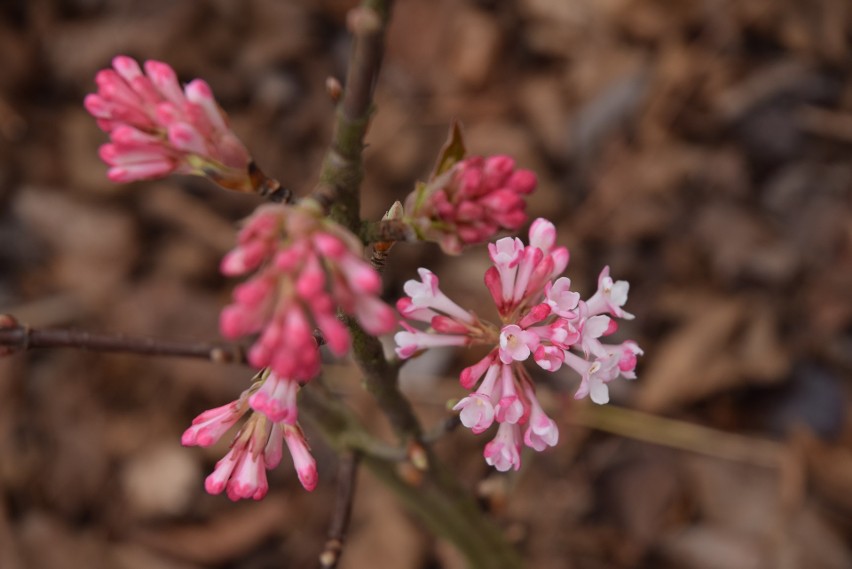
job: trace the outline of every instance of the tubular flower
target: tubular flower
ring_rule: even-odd
[[[597,291],[587,302],[570,289],[571,281],[562,275],[570,257],[566,248],[556,246],[556,228],[548,220],[536,219],[530,229],[528,246],[516,238],[504,238],[488,245],[492,265],[485,273],[485,283],[495,303],[502,323],[498,326],[486,321],[455,303],[440,290],[437,276],[425,269],[419,269],[421,281],[411,280],[404,285],[405,295],[396,306],[404,318],[431,325],[425,332],[403,322],[405,330],[396,334],[397,354],[403,359],[429,347],[485,344],[492,347],[483,359],[460,372],[460,384],[472,392],[454,405],[463,424],[477,434],[484,432],[495,422],[499,425],[496,438],[485,446],[485,461],[501,471],[520,468],[520,449],[523,444],[538,451],[557,444],[559,435],[556,423],[546,414],[537,398],[534,384],[523,363],[532,359],[544,371],[555,372],[564,366],[573,370],[582,378],[574,398],[590,397],[593,402],[603,404],[609,401],[608,383],[619,377],[635,379],[636,358],[643,352],[635,342],[627,341],[617,345],[604,344],[601,340],[616,330],[614,317],[633,318],[621,308],[627,301],[628,282],[611,280],[608,266],[602,270]]]
[[[228,125],[227,117],[216,102],[208,83],[197,78],[181,88],[174,70],[168,64],[151,60],[144,62],[144,70],[132,57],[118,56],[112,60],[112,68],[99,71],[95,77],[99,92],[86,96],[84,106],[97,120],[99,127],[110,135],[111,142],[100,147],[100,156],[110,166],[108,177],[117,183],[161,177],[171,173],[199,175],[209,177],[224,187],[241,191],[253,191],[252,176],[259,175],[252,165],[249,153]]]
[[[256,405],[257,395],[277,389],[282,383],[292,386],[294,402],[296,390],[300,389],[295,381],[281,379],[272,372],[266,370],[256,376],[256,383],[238,399],[224,406],[206,411],[199,415],[184,433],[181,440],[184,446],[208,447],[219,441],[223,435],[245,415],[251,411],[248,419],[237,433],[226,455],[218,461],[213,471],[205,480],[205,489],[211,494],[219,494],[225,491],[230,500],[249,499],[259,500],[263,498],[269,490],[265,471],[275,468],[283,459],[283,443],[287,443],[300,481],[306,490],[313,491],[317,482],[316,466],[297,420],[295,407],[281,419],[273,418],[282,416],[278,406]],[[269,408],[273,410],[273,414],[268,413]],[[262,400],[268,403],[269,397]]]
[[[362,246],[355,236],[311,208],[311,202],[304,201],[298,206],[262,205],[247,221],[240,233],[237,247],[226,255],[221,264],[221,271],[228,276],[251,274],[250,278],[234,289],[233,302],[219,315],[222,335],[231,338],[260,333],[248,354],[249,363],[258,368],[270,367],[281,380],[264,388],[253,396],[253,407],[268,414],[272,420],[282,421],[295,412],[295,386],[292,382],[304,383],[319,374],[320,360],[313,330],[319,328],[333,355],[342,356],[349,350],[350,334],[337,317],[338,308],[355,318],[368,333],[377,334],[389,333],[396,325],[396,316],[392,308],[379,299],[381,277],[361,256]]]
[[[516,169],[514,160],[507,156],[498,155],[489,157],[471,157],[463,160],[427,184],[421,185],[406,199],[405,210],[408,221],[422,239],[438,242],[444,251],[450,254],[458,254],[465,245],[485,242],[501,230],[517,231],[526,221],[524,196],[534,191],[537,181],[534,173],[528,170]]]

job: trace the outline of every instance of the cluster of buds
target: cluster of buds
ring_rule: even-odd
[[[578,373],[582,379],[575,398],[590,397],[595,403],[603,404],[609,401],[607,384],[619,377],[634,379],[637,356],[643,353],[635,342],[628,341],[615,345],[605,344],[600,339],[617,331],[615,317],[629,319],[634,317],[622,309],[627,300],[628,282],[611,280],[608,266],[600,274],[597,291],[585,302],[570,287],[570,279],[561,276],[569,260],[568,249],[556,246],[556,232],[553,223],[538,218],[531,226],[529,246],[517,238],[505,238],[488,245],[493,266],[486,271],[485,283],[497,307],[501,320],[499,327],[481,319],[449,299],[439,288],[438,278],[426,269],[419,269],[421,281],[409,280],[403,288],[408,296],[401,298],[396,307],[405,318],[430,324],[427,331],[417,330],[403,322],[405,331],[396,333],[397,355],[407,359],[425,348],[482,344],[493,346],[484,358],[461,372],[460,383],[472,392],[455,405],[463,424],[477,434],[484,432],[496,421],[499,425],[496,437],[486,445],[484,452],[486,462],[501,471],[519,468],[522,443],[538,451],[558,443],[558,430],[554,421],[546,415],[536,396],[534,381],[521,363],[531,358],[543,371],[556,372],[564,365]]]
[[[407,221],[421,239],[438,242],[444,251],[450,254],[458,254],[465,245],[482,243],[492,238],[501,230],[517,231],[526,221],[524,196],[532,192],[537,185],[535,174],[528,170],[516,169],[514,160],[507,156],[498,155],[485,158],[476,156],[461,160],[426,184],[422,184],[405,200],[405,212]]]
[[[316,468],[298,423],[297,394],[301,386],[315,377],[320,371],[319,347],[313,329],[318,329],[332,353],[341,357],[348,352],[351,341],[347,328],[338,318],[338,309],[354,317],[368,333],[377,334],[389,333],[396,325],[396,315],[392,308],[380,300],[381,278],[362,256],[363,247],[356,237],[339,225],[325,218],[320,207],[311,200],[302,200],[299,205],[263,205],[247,220],[238,237],[238,245],[223,258],[220,269],[227,276],[253,275],[234,289],[233,303],[224,308],[220,316],[220,330],[228,338],[259,334],[248,353],[249,364],[264,369],[253,386],[239,399],[225,406],[202,413],[184,434],[182,444],[205,446],[213,444],[250,409],[252,414],[236,436],[227,455],[220,460],[206,482],[207,491],[216,495],[226,489],[230,499],[250,498],[259,499],[267,492],[265,470],[273,468],[282,460],[282,439],[288,446],[302,485],[311,491],[317,483]]]
[[[253,411],[235,437],[227,454],[217,462],[214,470],[205,480],[205,489],[212,494],[219,494],[225,491],[230,500],[249,499],[259,500],[264,497],[268,490],[266,471],[275,468],[283,459],[283,443],[287,445],[300,481],[306,490],[313,491],[318,481],[316,466],[298,421],[295,399],[299,386],[296,381],[282,378],[267,369],[256,376],[256,382],[236,400],[226,405],[206,411],[196,417],[181,439],[183,445],[208,447],[214,444],[249,411]],[[288,391],[286,409],[278,405],[270,405],[270,395],[279,391]]]
[[[252,277],[235,288],[232,303],[221,312],[220,328],[223,335],[230,338],[260,333],[248,354],[249,363],[257,368],[269,367],[277,374],[304,383],[319,373],[320,361],[313,329],[318,328],[332,353],[338,357],[347,353],[351,342],[348,330],[337,316],[338,309],[356,318],[366,332],[377,335],[389,332],[396,326],[396,316],[392,308],[380,300],[381,277],[362,257],[363,246],[357,238],[338,224],[325,218],[312,200],[304,200],[298,205],[264,205],[257,209],[240,232],[238,246],[224,257],[220,268],[225,275],[236,276],[252,273]]]
[[[242,191],[253,191],[261,174],[253,167],[249,153],[228,125],[227,117],[215,101],[209,86],[205,81],[196,78],[181,89],[174,70],[167,64],[151,60],[144,62],[144,71],[134,59],[118,55],[112,60],[113,68],[99,71],[95,77],[99,92],[87,96],[84,102],[86,109],[95,117],[100,128],[110,135],[111,142],[100,147],[100,156],[110,167],[108,175],[111,180],[121,182],[155,178],[174,173],[207,176],[226,188]]]

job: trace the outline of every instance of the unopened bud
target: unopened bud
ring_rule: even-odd
[[[402,220],[404,217],[404,211],[403,204],[399,201],[395,201],[391,207],[382,218],[384,220]]]

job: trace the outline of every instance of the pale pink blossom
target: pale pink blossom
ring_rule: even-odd
[[[197,78],[182,88],[173,69],[163,62],[146,61],[143,70],[134,59],[124,56],[113,58],[113,68],[99,71],[95,78],[99,92],[87,96],[83,104],[97,120],[99,127],[110,134],[111,142],[102,146],[100,156],[110,167],[108,175],[111,180],[119,182],[156,178],[172,173],[199,175],[209,177],[223,186],[240,191],[252,191],[254,187],[250,170],[251,156],[228,125],[227,118],[216,102],[208,84]]]
[[[515,424],[521,422],[525,417],[528,410],[524,403],[520,397],[516,388],[516,380],[513,366],[505,364],[501,366],[500,375],[500,397],[495,410],[496,417],[498,422]]]
[[[527,446],[539,452],[545,450],[548,446],[553,447],[558,443],[559,433],[557,425],[543,410],[536,396],[531,387],[528,387],[526,393],[531,409],[527,428],[524,434],[524,441]]]
[[[544,252],[549,252],[554,246],[556,241],[557,235],[555,227],[551,222],[543,218],[537,218],[531,225],[529,231],[529,240],[530,246],[540,249]]]
[[[514,361],[525,361],[539,345],[539,337],[533,332],[521,329],[521,327],[514,324],[511,324],[504,327],[501,331],[499,341],[500,348],[499,352],[502,363],[508,364]]]
[[[577,307],[580,300],[580,294],[570,290],[571,282],[569,278],[565,277],[560,277],[555,281],[546,285],[545,290],[545,296],[547,304],[551,307],[554,313],[560,316],[571,319],[575,316],[574,312]]]
[[[621,377],[631,380],[636,378],[635,370],[637,363],[637,356],[641,355],[644,353],[635,342],[628,340],[619,345],[606,345],[604,348],[608,354],[617,358],[617,364]]]
[[[438,279],[432,272],[421,267],[418,271],[422,281],[410,280],[405,283],[403,288],[413,306],[420,308],[427,308],[445,314],[462,322],[472,322],[473,318],[470,313],[451,300],[440,290]]]
[[[511,469],[519,470],[521,463],[520,453],[521,447],[521,433],[519,425],[508,423],[502,423],[499,427],[496,437],[485,446],[484,455],[486,462],[501,472],[505,472]]]
[[[608,383],[618,378],[634,379],[637,357],[643,353],[635,342],[629,341],[614,345],[604,343],[605,338],[617,330],[614,319],[626,314],[621,307],[626,301],[626,283],[610,281],[607,268],[602,274],[598,291],[585,303],[571,287],[571,281],[561,275],[569,259],[568,249],[557,245],[556,230],[552,223],[539,218],[530,229],[530,244],[525,246],[519,238],[503,238],[489,245],[489,255],[493,264],[485,273],[485,283],[500,316],[500,326],[490,323],[448,299],[439,289],[437,276],[420,268],[421,281],[408,281],[404,290],[409,295],[396,303],[403,317],[432,324],[429,330],[416,330],[405,322],[395,337],[398,356],[406,358],[431,347],[487,345],[490,351],[477,362],[461,371],[459,378],[462,387],[473,391],[454,405],[462,424],[478,435],[496,422],[499,426],[497,437],[485,447],[486,462],[502,471],[520,467],[521,436],[528,447],[540,451],[557,444],[559,435],[555,422],[545,413],[537,399],[533,380],[522,364],[531,357],[546,372],[556,372],[565,367],[581,376],[575,398],[589,397],[594,403],[603,404],[609,401]]]
[[[459,401],[452,409],[456,411],[460,411],[460,419],[462,424],[476,434],[483,432],[489,428],[493,422],[495,413],[494,407],[489,397],[480,393],[475,392]]]
[[[523,243],[520,239],[506,237],[488,245],[490,257],[495,266],[500,277],[501,293],[501,302],[507,302],[511,301],[514,293],[514,284],[518,265],[524,253],[524,247]]]
[[[607,384],[618,376],[619,371],[617,357],[610,356],[592,361],[584,359],[569,351],[565,351],[565,364],[575,370],[581,377],[581,382],[574,399],[581,399],[587,396],[596,404],[605,404],[609,402],[609,393]]]
[[[560,368],[564,359],[563,349],[555,345],[539,345],[535,352],[534,357],[535,362],[543,369],[547,371],[554,372]]]
[[[598,288],[595,293],[586,303],[590,314],[610,314],[613,316],[629,320],[635,316],[627,312],[622,309],[627,300],[629,288],[629,283],[625,281],[614,281],[609,275],[609,266],[605,266],[600,274],[598,281]]]
[[[406,331],[397,332],[394,336],[394,340],[397,345],[396,352],[403,359],[410,357],[415,353],[426,348],[457,346],[463,346],[469,344],[471,339],[466,335],[432,334],[409,327]]]

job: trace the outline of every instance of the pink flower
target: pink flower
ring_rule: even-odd
[[[629,289],[629,283],[625,281],[614,281],[609,275],[609,267],[607,266],[601,271],[598,282],[598,289],[594,295],[586,302],[590,314],[610,314],[617,317],[627,319],[633,319],[635,316],[625,311],[621,308],[626,303]]]
[[[405,210],[408,221],[422,239],[438,241],[446,253],[458,254],[464,245],[485,242],[501,230],[518,230],[526,221],[524,195],[531,193],[536,187],[536,177],[532,172],[515,168],[514,160],[507,156],[471,157],[459,162],[448,171],[434,179],[428,184],[423,184],[406,199]]]
[[[205,489],[211,494],[219,494],[225,491],[231,500],[246,499],[251,498],[257,501],[266,495],[268,488],[265,471],[266,463],[264,450],[271,433],[271,424],[263,415],[253,415],[237,435],[228,453],[218,461],[214,470],[205,480]]]
[[[499,327],[462,308],[440,291],[437,276],[420,268],[422,282],[410,281],[405,286],[406,295],[396,304],[404,317],[431,324],[430,330],[420,331],[403,322],[404,329],[395,336],[398,356],[406,358],[431,347],[485,345],[491,347],[487,355],[460,373],[460,384],[473,392],[454,405],[463,424],[477,434],[486,431],[495,421],[499,426],[497,437],[485,447],[485,461],[503,471],[520,466],[521,430],[525,444],[539,452],[558,443],[558,430],[555,423],[543,410],[537,398],[533,380],[522,364],[531,357],[545,371],[556,372],[564,366],[575,371],[581,378],[575,398],[590,397],[593,402],[603,404],[609,401],[608,383],[619,377],[634,379],[637,356],[643,353],[635,342],[628,341],[618,345],[605,344],[602,340],[617,329],[613,319],[628,314],[621,309],[626,301],[627,283],[611,281],[607,268],[602,274],[598,291],[586,303],[571,288],[571,280],[561,275],[569,259],[568,249],[556,245],[556,230],[552,223],[540,218],[531,225],[529,246],[516,238],[503,238],[489,245],[489,255],[494,265],[485,272],[485,283],[494,301],[501,320]]]
[[[277,377],[304,383],[319,373],[320,361],[313,330],[318,327],[333,354],[340,357],[349,350],[350,334],[337,317],[338,309],[355,317],[364,329],[371,334],[385,334],[396,326],[396,316],[392,308],[380,300],[381,278],[362,257],[362,245],[356,237],[340,226],[325,218],[308,204],[298,206],[263,205],[251,216],[240,233],[237,247],[225,256],[221,264],[222,273],[233,276],[253,273],[249,279],[234,290],[233,303],[221,311],[220,328],[223,335],[230,338],[260,333],[249,352],[249,362],[257,368],[270,367]],[[285,420],[281,413],[294,413],[292,387],[274,393],[271,385],[253,398],[258,405],[277,404],[283,405],[279,413],[265,407],[273,420]]]
[[[499,339],[500,350],[499,351],[500,358],[503,363],[508,364],[514,361],[525,361],[538,346],[539,342],[539,337],[533,332],[525,330],[514,324],[511,324],[504,327],[501,331]]]
[[[313,490],[318,482],[315,464],[295,415],[295,390],[299,388],[294,381],[281,379],[270,372],[262,372],[256,377],[257,383],[237,400],[227,405],[206,411],[197,417],[183,435],[182,442],[185,446],[210,446],[219,440],[224,433],[249,411],[249,404],[255,410],[237,433],[227,454],[218,461],[212,473],[206,478],[205,488],[209,494],[226,493],[231,500],[248,499],[258,500],[264,497],[268,490],[266,471],[277,467],[283,458],[283,445],[286,441],[302,485],[309,491]],[[277,399],[270,396],[258,400],[256,396],[261,393],[273,393],[281,389],[293,391],[292,402],[287,397],[289,408],[285,409],[274,403]],[[282,421],[274,420],[270,415],[283,417]]]
[[[291,455],[299,479],[304,488],[309,491],[313,491],[317,484],[318,478],[315,461],[311,454],[303,433],[300,427],[296,426],[285,425],[283,428],[283,436]]]
[[[489,428],[493,422],[495,413],[493,405],[489,397],[478,392],[465,397],[454,406],[452,410],[460,411],[460,418],[461,422],[465,427],[469,428],[476,434],[483,432]]]
[[[487,463],[501,472],[505,472],[511,469],[519,470],[521,463],[520,455],[521,445],[521,437],[520,428],[517,424],[502,423],[498,429],[496,437],[490,442],[486,444],[484,451],[484,456]]]
[[[194,419],[191,426],[182,435],[181,441],[184,446],[192,446],[209,447],[216,443],[245,413],[247,409],[240,399],[223,406],[205,411]]]
[[[462,346],[470,343],[470,339],[465,335],[433,334],[417,330],[406,325],[406,330],[395,333],[394,340],[397,345],[396,352],[403,359],[410,357],[417,352],[427,348],[453,346]]]
[[[545,295],[547,304],[551,307],[554,313],[560,316],[571,319],[575,316],[574,312],[577,307],[580,300],[580,294],[570,290],[571,282],[569,278],[565,277],[561,277],[552,283],[548,283],[545,289]]]
[[[108,175],[111,180],[121,182],[155,178],[174,173],[208,176],[222,186],[241,191],[253,191],[250,169],[251,157],[228,125],[227,118],[216,102],[207,83],[199,79],[193,80],[182,89],[172,68],[163,62],[146,61],[143,70],[134,59],[124,56],[113,58],[113,68],[99,71],[96,77],[99,92],[86,96],[84,103],[86,109],[95,117],[100,128],[110,134],[111,142],[100,147],[100,156],[110,167]]]
[[[539,452],[544,450],[549,446],[554,446],[558,443],[559,433],[555,421],[546,415],[531,388],[528,388],[526,394],[531,407],[531,411],[527,428],[524,435],[525,444]]]
[[[298,411],[296,405],[296,395],[299,389],[299,383],[293,379],[281,378],[274,372],[270,372],[259,389],[247,399],[252,409],[267,416],[271,420],[277,423],[282,422],[291,425],[296,423],[298,416]]]
[[[581,377],[581,383],[575,395],[575,399],[581,399],[587,396],[594,402],[598,404],[605,404],[609,402],[609,394],[607,384],[618,376],[618,359],[611,356],[597,359],[593,361],[588,361],[569,351],[565,351],[565,364],[575,370]]]

